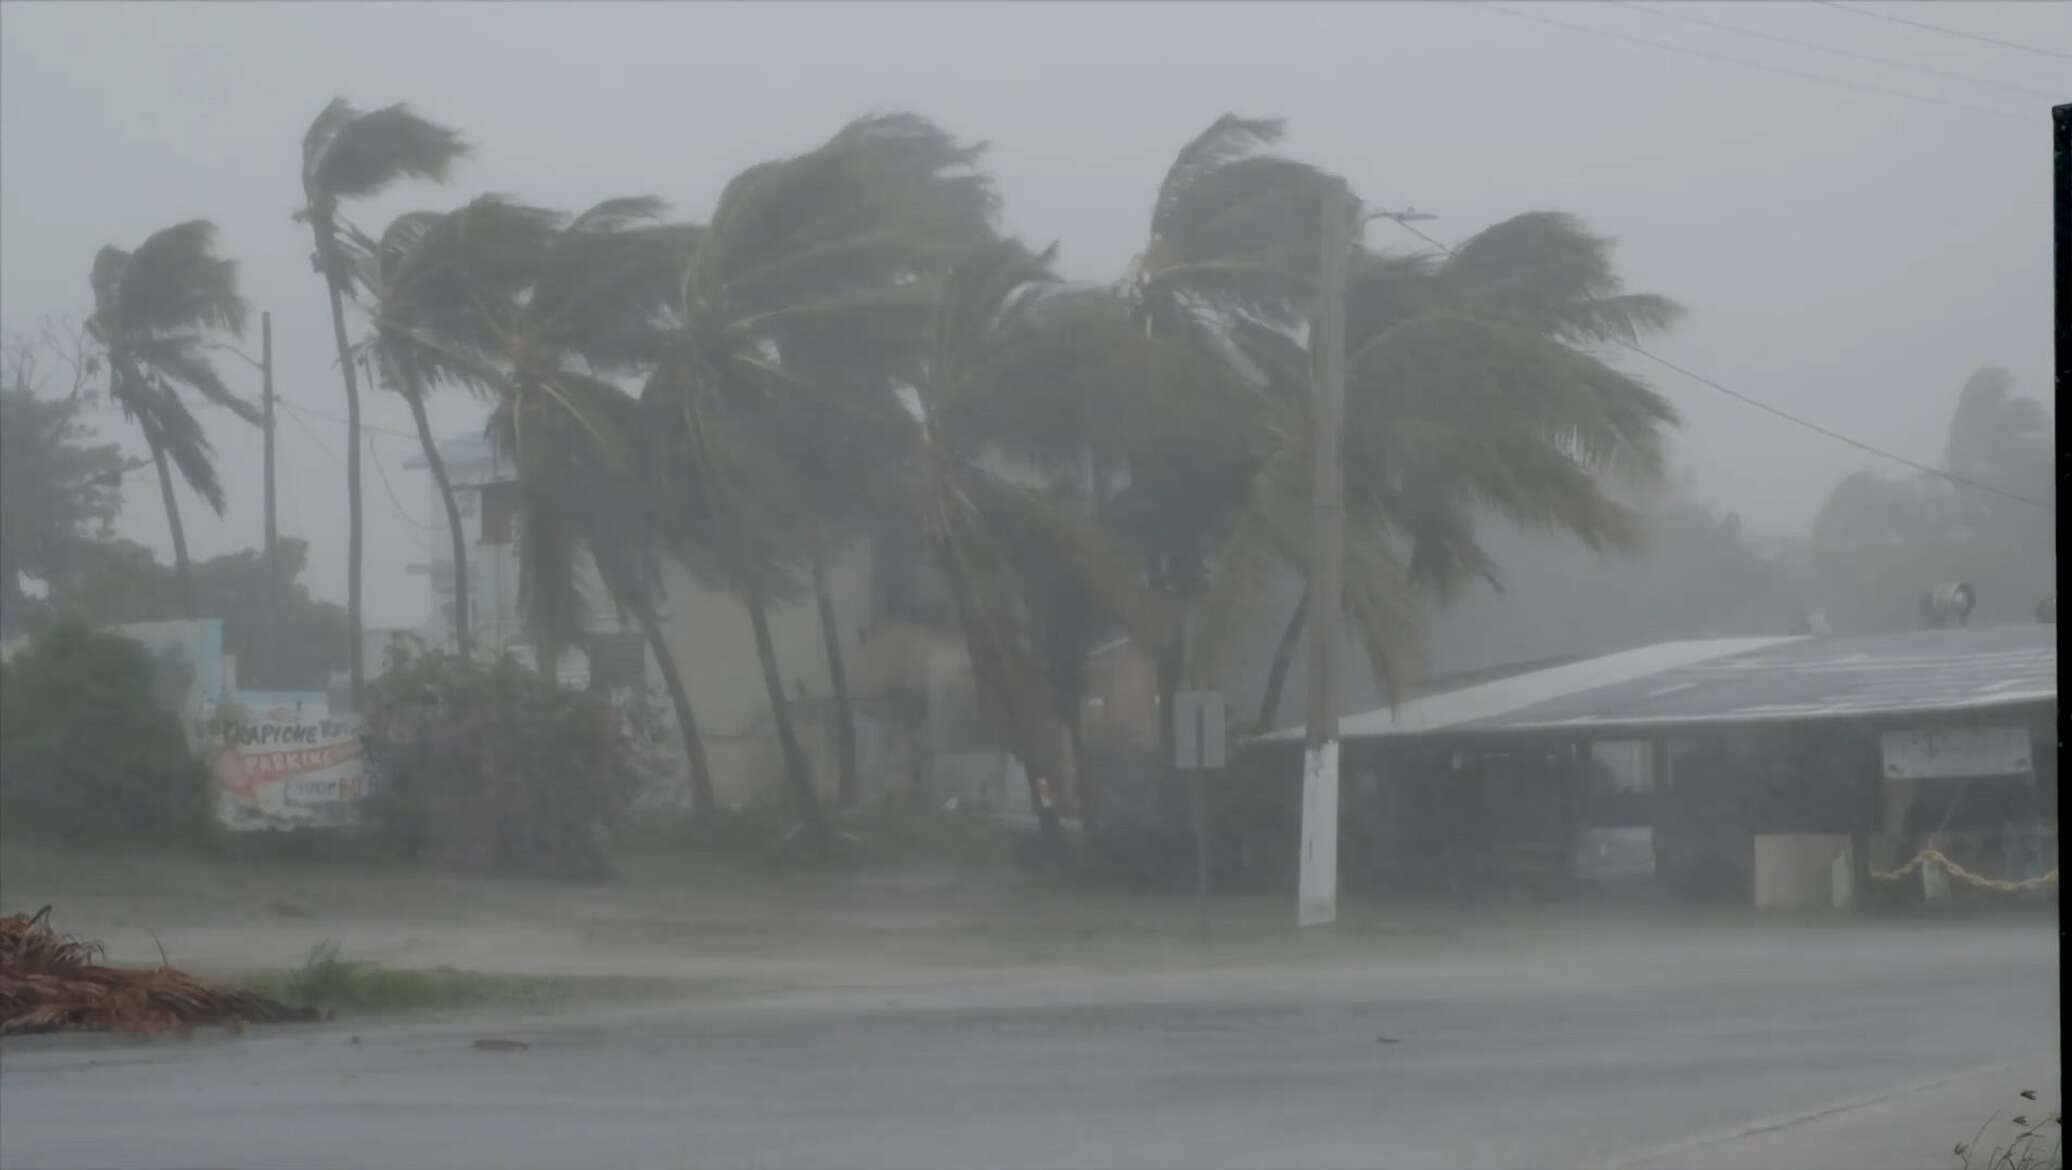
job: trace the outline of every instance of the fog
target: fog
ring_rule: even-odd
[[[1670,294],[1691,312],[1655,349],[1676,363],[1873,445],[1937,463],[1957,386],[1981,363],[2007,366],[2022,393],[2049,398],[2049,100],[2034,93],[2072,92],[2072,5],[1913,4],[1908,18],[2056,51],[2022,53],[1818,5],[1681,5],[1678,13],[1970,79],[1903,70],[1610,5],[1529,5],[1536,17],[1475,5],[230,5],[7,4],[0,14],[0,318],[10,330],[90,307],[85,274],[96,250],[196,215],[216,221],[254,308],[273,312],[281,395],[304,411],[343,416],[323,296],[300,225],[296,148],[311,116],[336,94],[367,107],[402,100],[465,132],[478,149],[446,189],[413,184],[353,213],[365,225],[412,207],[448,208],[484,190],[572,208],[612,195],[654,193],[699,219],[725,180],[748,163],[809,148],[861,111],[911,108],[990,145],[1009,232],[1063,244],[1061,270],[1072,279],[1114,280],[1142,241],[1152,193],[1175,148],[1224,110],[1288,118],[1286,152],[1343,174],[1369,204],[1436,214],[1422,228],[1447,241],[1529,208],[1567,210],[1621,241],[1616,259],[1630,287]],[[1642,370],[1684,414],[1672,456],[1696,495],[1762,532],[1802,533],[1838,479],[1877,460],[1657,368]],[[415,447],[404,403],[378,390],[367,395],[373,460],[366,469],[368,625],[417,625],[428,605],[423,579],[406,574],[436,516],[423,475],[401,467]],[[291,410],[281,424],[281,529],[311,540],[310,585],[330,598],[344,597],[343,426]],[[185,508],[197,560],[258,541],[258,433],[210,411],[231,505],[222,519]],[[129,492],[120,529],[166,553],[164,516],[152,490]],[[483,409],[445,391],[431,405],[441,431],[474,431]],[[1417,248],[1389,223],[1372,223],[1370,243]],[[102,429],[141,450],[141,442],[107,410]],[[230,375],[255,393],[257,377],[230,362]]]

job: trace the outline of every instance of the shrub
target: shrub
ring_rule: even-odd
[[[71,841],[152,838],[188,842],[206,836],[210,824],[208,772],[189,750],[180,716],[154,700],[157,668],[142,644],[67,619],[43,628],[0,674],[0,821],[12,832],[43,834]]]
[[[635,778],[632,749],[609,705],[595,697],[562,689],[507,658],[492,665],[466,662],[448,653],[417,653],[407,648],[392,649],[387,671],[368,687],[366,750],[375,777],[368,811],[375,831],[407,856],[451,867],[563,877],[598,877],[609,872],[603,838],[622,812]]]

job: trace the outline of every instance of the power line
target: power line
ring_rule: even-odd
[[[2030,124],[2031,117],[1991,107],[1949,101],[1873,84],[1848,80],[1832,75],[1805,71],[1769,64],[1561,20],[1536,13],[1501,7],[1486,0],[1467,0],[1472,6],[1488,11],[1578,32],[1716,62],[1721,62],[1825,85],[1962,110],[2006,121]]]
[[[280,395],[276,395],[276,403],[318,419],[338,425],[350,427],[352,422],[348,419],[294,403]],[[414,433],[368,424],[363,421],[360,425],[362,432],[388,437],[410,440],[414,442],[419,441],[419,436]]]
[[[276,404],[288,408],[289,418],[307,438],[335,464],[342,464],[342,459],[336,452],[332,451],[300,417],[301,409],[285,399],[277,397]]]
[[[427,532],[434,528],[419,521],[407,512],[390,484],[384,468],[375,452],[375,447],[370,443],[368,449],[369,454],[373,459],[392,509],[405,522]],[[328,448],[315,434],[299,416],[307,410],[277,396],[276,403],[290,409],[289,417],[305,435],[335,464],[342,464],[342,457]],[[316,414],[320,418],[325,416]]]
[[[1932,76],[1995,87],[2047,99],[2058,99],[2062,95],[2032,87],[1844,49],[1798,38],[1780,35],[1709,19],[1672,8],[1648,5],[1631,0],[1612,0],[1622,7],[1662,18],[1731,32],[1752,38],[1799,47],[1840,57]]]
[[[1614,339],[1616,344],[1706,387],[1767,413],[1862,451],[1903,465],[1925,474],[2034,507],[2054,515],[2054,504],[2008,491],[1880,448],[1796,415],[1736,390],[1658,355],[1636,343]],[[1386,219],[1452,257],[1457,250],[1408,223],[1407,216],[1383,212],[1374,217]]]
[[[1984,35],[1927,23],[1872,10],[1860,8],[1830,0],[1815,0],[1815,2],[1834,9],[1864,17],[1882,20],[1970,41],[2072,61],[2072,53],[2002,40]]]
[[[1887,451],[1797,416],[1735,390],[1659,356],[1635,343],[1619,342],[1626,348],[1690,379],[1751,406],[1863,451],[1901,464],[1923,473],[2033,507],[2054,514],[2055,505],[2012,492]]]
[[[434,525],[421,522],[407,512],[389,481],[384,465],[380,459],[376,448],[370,444],[368,450],[370,458],[377,470],[381,482],[393,508],[402,519],[423,531],[434,531]]]

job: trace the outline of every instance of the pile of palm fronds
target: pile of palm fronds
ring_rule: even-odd
[[[58,934],[48,926],[49,906],[32,915],[17,914],[0,917],[0,1035],[83,1030],[152,1033],[210,1024],[240,1026],[246,1023],[315,1019],[314,1010],[294,1008],[246,991],[212,987],[168,965],[152,969],[124,969],[100,964],[103,953],[98,945]]]

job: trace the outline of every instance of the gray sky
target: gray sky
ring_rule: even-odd
[[[1633,287],[1668,293],[1692,311],[1657,351],[1725,384],[1923,462],[1938,462],[1956,387],[1980,363],[2007,365],[2025,393],[2050,399],[2050,98],[2072,101],[2072,60],[2000,48],[1807,3],[1686,4],[1671,12],[1978,79],[1948,81],[1606,4],[1529,4],[1519,10],[1599,31],[1582,33],[1471,4],[640,5],[11,4],[0,5],[0,323],[17,330],[50,313],[83,314],[93,252],[197,215],[217,221],[255,307],[273,310],[280,391],[292,404],[343,417],[324,296],[297,224],[299,138],[334,94],[366,107],[406,99],[479,144],[449,189],[418,184],[350,215],[371,228],[401,209],[450,206],[487,189],[573,209],[615,194],[658,194],[699,220],[728,176],[756,160],[810,148],[861,111],[910,108],[990,144],[1010,228],[1037,242],[1061,241],[1068,276],[1112,279],[1141,245],[1153,189],[1176,147],[1225,110],[1290,119],[1288,151],[1345,174],[1369,204],[1437,213],[1423,228],[1449,242],[1526,209],[1565,209],[1621,241],[1618,258]],[[1802,531],[1838,477],[1878,462],[1662,371],[1644,370],[1685,412],[1677,455],[1702,498],[1770,531]],[[414,442],[374,436],[367,470],[369,624],[417,625],[428,605],[423,579],[406,575],[434,517],[424,476],[401,468]],[[281,423],[282,529],[311,540],[315,589],[344,597],[343,427],[305,415]],[[190,499],[185,513],[197,558],[257,543],[260,527],[258,435],[219,410],[207,414],[232,500],[221,521]],[[2072,54],[2072,4],[1919,4],[1865,8]],[[164,550],[164,516],[148,474],[132,477],[122,530]],[[1612,33],[1934,100],[1856,90],[1619,40]],[[369,423],[407,433],[409,413],[392,394],[369,394]],[[471,431],[482,410],[452,394],[433,409],[442,429]],[[1416,241],[1378,222],[1369,241],[1415,247]],[[117,414],[99,422],[141,451]]]

